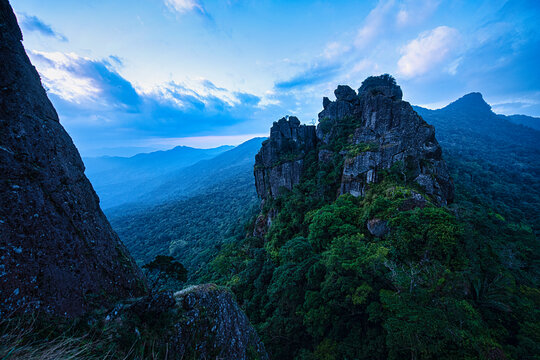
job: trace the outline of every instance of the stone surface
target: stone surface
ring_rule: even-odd
[[[300,121],[295,117],[289,117],[289,119],[283,118],[273,124],[270,133],[269,139],[265,141],[256,157],[254,174],[257,192],[262,199],[271,198],[278,196],[282,193],[283,189],[290,189],[300,181],[303,168],[303,157],[310,151],[315,148],[317,140],[314,126],[300,125]]]
[[[453,184],[442,156],[442,150],[435,137],[435,129],[424,121],[412,108],[409,103],[402,100],[402,91],[393,78],[384,75],[365,79],[358,96],[336,97],[336,101],[330,103],[319,115],[318,137],[322,143],[329,143],[334,135],[334,129],[345,121],[354,123],[356,128],[349,142],[354,149],[355,145],[359,150],[355,152],[349,151],[345,159],[340,194],[350,193],[356,196],[363,196],[368,184],[379,181],[378,173],[382,170],[397,166],[407,180],[414,180],[439,205],[445,205],[453,200]]]
[[[184,311],[185,321],[177,326],[179,344],[176,358],[180,359],[189,354],[201,359],[228,359],[232,360],[263,359],[268,359],[265,349],[256,332],[250,323],[247,317],[239,307],[230,291],[212,284],[205,284],[188,288],[174,294],[177,301]]]
[[[377,237],[382,237],[386,235],[390,230],[386,221],[376,218],[372,219],[367,221],[367,227],[369,232],[373,235]]]
[[[175,293],[168,291],[158,292],[136,299],[131,299],[118,303],[106,316],[104,326],[111,332],[108,336],[120,338],[125,334],[137,334],[145,341],[139,329],[145,328],[154,335],[156,348],[167,348],[167,359],[213,359],[234,360],[269,359],[264,346],[255,330],[244,313],[237,304],[232,293],[228,289],[211,284],[191,286]]]
[[[381,180],[380,174],[382,170],[392,169],[401,173],[404,180],[416,182],[432,200],[435,204],[443,206],[453,201],[453,184],[442,156],[442,150],[435,137],[435,130],[416,113],[408,102],[403,101],[401,89],[390,75],[366,78],[357,94],[350,86],[339,85],[335,92],[336,100],[332,101],[325,97],[317,128],[313,126],[299,125],[297,118],[282,119],[273,125],[269,140],[265,142],[256,158],[255,177],[258,195],[263,199],[274,198],[280,195],[283,188],[290,189],[299,182],[305,168],[304,157],[310,151],[318,151],[317,158],[320,163],[328,162],[334,153],[327,148],[337,141],[348,145],[338,153],[344,157],[343,173],[338,194],[350,193],[355,196],[363,196],[368,186]],[[348,129],[349,133],[343,134],[344,129]]]
[[[115,299],[141,295],[146,291],[142,274],[113,230],[99,207],[99,200],[85,175],[82,161],[71,139],[60,123],[56,112],[43,89],[37,72],[28,59],[21,42],[22,36],[14,14],[7,0],[0,0],[0,254],[0,316],[37,308],[58,315],[78,315],[93,307],[112,304]]]

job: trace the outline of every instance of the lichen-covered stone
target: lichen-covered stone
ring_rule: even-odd
[[[382,237],[386,235],[390,230],[386,221],[382,220],[383,219],[373,218],[375,219],[368,220],[367,223],[367,227],[369,232],[373,235],[377,237]]]
[[[37,309],[59,315],[78,315],[91,308],[103,305],[111,305],[115,299],[132,296],[139,296],[145,292],[144,278],[99,207],[99,200],[85,175],[82,161],[71,139],[60,123],[56,112],[42,87],[38,73],[31,64],[22,45],[22,36],[12,9],[7,0],[0,0],[0,257],[0,318],[21,311]]]

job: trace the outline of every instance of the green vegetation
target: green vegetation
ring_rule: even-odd
[[[412,195],[421,193],[417,186],[407,182],[399,163],[381,176],[382,181],[369,189],[363,199],[345,195],[335,199],[343,162],[337,154],[330,163],[317,163],[315,152],[306,155],[306,164],[311,164],[302,182],[281,198],[268,202],[262,211],[279,210],[265,239],[240,236],[224,245],[201,280],[217,281],[230,287],[256,327],[273,359],[499,359],[534,359],[540,352],[539,323],[540,293],[538,289],[537,238],[526,220],[508,216],[486,202],[495,196],[487,189],[485,198],[473,197],[463,189],[464,180],[456,176],[458,202],[447,208],[436,207],[427,199],[424,207],[411,208],[406,204]],[[367,230],[366,221],[376,218],[385,221],[392,231],[384,238],[375,237]],[[333,151],[347,147],[344,135],[340,143],[330,144],[329,149]],[[454,174],[464,169],[458,161]]]
[[[252,170],[238,173],[237,179],[228,179],[205,189],[206,192],[189,198],[169,202],[165,204],[149,208],[135,209],[123,213],[119,212],[110,218],[111,223],[138,263],[142,265],[151,261],[156,255],[163,254],[172,256],[183,264],[189,272],[190,277],[196,276],[215,255],[223,242],[237,235],[244,235],[244,222],[258,207],[253,179]]]

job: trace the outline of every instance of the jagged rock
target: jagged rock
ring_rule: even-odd
[[[42,87],[38,73],[31,64],[22,45],[22,36],[12,9],[7,0],[0,0],[0,255],[0,318],[16,312],[35,309],[60,315],[78,315],[91,308],[111,304],[119,298],[145,294],[145,283],[141,272],[111,227],[99,206],[99,199],[84,174],[84,167],[78,152],[69,136],[60,123],[56,112]]]
[[[256,158],[255,173],[257,192],[262,199],[279,196],[281,187],[290,189],[299,182],[306,165],[303,161],[305,154],[311,150],[318,151],[317,158],[320,163],[328,162],[336,151],[345,158],[339,194],[349,193],[355,196],[363,196],[368,186],[381,180],[380,171],[392,169],[400,173],[405,181],[415,181],[436,204],[445,205],[453,201],[453,184],[442,156],[442,151],[435,137],[435,130],[414,111],[409,103],[402,100],[402,90],[388,74],[376,77],[370,77],[365,80],[357,93],[348,86],[340,85],[335,91],[336,101],[323,98],[323,109],[319,114],[319,123],[316,129],[312,126],[301,125],[303,137],[298,135],[299,123],[295,117],[293,122],[282,119],[273,125],[269,140],[265,142]],[[336,142],[346,146],[340,149],[331,148]],[[315,130],[316,138],[312,135]]]
[[[337,89],[334,92],[337,101],[343,101],[350,102],[354,101],[358,97],[356,93],[353,89],[346,85],[338,85]]]
[[[324,143],[329,143],[334,136],[334,129],[346,122],[354,124],[355,129],[349,142],[354,150],[348,152],[344,164],[340,193],[348,193],[362,197],[368,184],[378,181],[378,173],[395,165],[406,180],[415,180],[438,205],[445,205],[453,200],[453,184],[442,156],[442,151],[435,137],[435,130],[422,119],[412,108],[409,103],[402,101],[402,91],[393,78],[385,75],[366,79],[359,91],[359,97],[350,96],[338,98],[319,114],[318,138]]]
[[[283,188],[290,189],[299,182],[302,174],[303,166],[303,157],[311,150],[315,148],[317,139],[314,126],[300,125],[298,118],[290,116],[289,119],[283,118],[273,124],[270,133],[270,138],[263,143],[261,149],[256,156],[254,173],[257,192],[262,199],[273,198],[281,194]]]
[[[382,237],[386,235],[390,230],[386,221],[376,218],[372,219],[367,221],[367,227],[369,232],[373,235],[377,237]]]

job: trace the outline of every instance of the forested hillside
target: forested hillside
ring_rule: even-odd
[[[436,121],[450,121],[437,131],[456,186],[455,201],[444,207],[419,180],[415,160],[405,157],[406,163],[398,161],[377,170],[376,176],[367,171],[363,196],[342,195],[344,164],[370,158],[385,147],[355,143],[366,126],[385,139],[389,129],[404,121],[403,108],[395,91],[380,91],[376,85],[360,90],[360,99],[354,96],[338,97],[336,105],[324,104],[338,111],[332,122],[321,113],[317,135],[321,142],[306,152],[303,140],[275,141],[279,149],[288,149],[282,161],[263,166],[270,179],[275,168],[293,169],[292,162],[303,161],[302,176],[289,190],[282,189],[279,194],[258,193],[266,199],[260,215],[251,225],[255,236],[240,236],[226,244],[212,262],[204,279],[221,282],[231,288],[257,328],[273,359],[534,359],[540,353],[538,239],[532,230],[539,211],[529,206],[538,202],[536,176],[530,183],[520,184],[504,176],[503,169],[510,173],[525,169],[531,178],[537,169],[538,157],[534,158],[536,134],[518,130],[519,126],[503,123],[499,132],[481,107],[466,107],[463,113],[458,102],[435,114],[451,114],[444,120],[441,115]],[[514,186],[518,192],[530,187],[523,197],[517,193],[501,199],[499,189]],[[492,166],[498,152],[506,154],[501,170]],[[422,169],[433,172],[428,153],[425,161],[420,161]],[[525,162],[512,163],[518,156],[525,156]],[[294,176],[294,172],[281,171],[282,176]]]
[[[436,111],[415,107],[416,111],[429,123],[435,126],[438,139],[444,148],[449,167],[457,186],[461,201],[485,204],[509,220],[532,227],[538,236],[540,229],[540,151],[540,132],[511,122],[506,119],[493,113],[490,107],[477,92],[465,96],[444,108]]]
[[[197,275],[199,269],[204,267],[215,254],[224,240],[234,235],[243,234],[245,220],[258,206],[253,177],[253,159],[263,139],[253,139],[210,160],[200,162],[168,178],[158,191],[144,195],[148,202],[130,204],[117,208],[109,209],[108,216],[114,228],[135,258],[141,265],[150,261],[158,254],[173,255],[183,263],[189,271],[190,278]],[[151,206],[147,205],[151,200],[159,204]]]
[[[199,149],[183,146],[179,146],[169,150],[138,154],[131,157],[111,157],[107,156],[90,158],[85,158],[84,163],[86,168],[85,173],[89,178],[101,201],[101,206],[105,209],[121,205],[126,203],[139,201],[141,196],[154,189],[160,184],[167,175],[206,159],[211,158],[233,148],[232,146],[223,146],[211,149]]]

